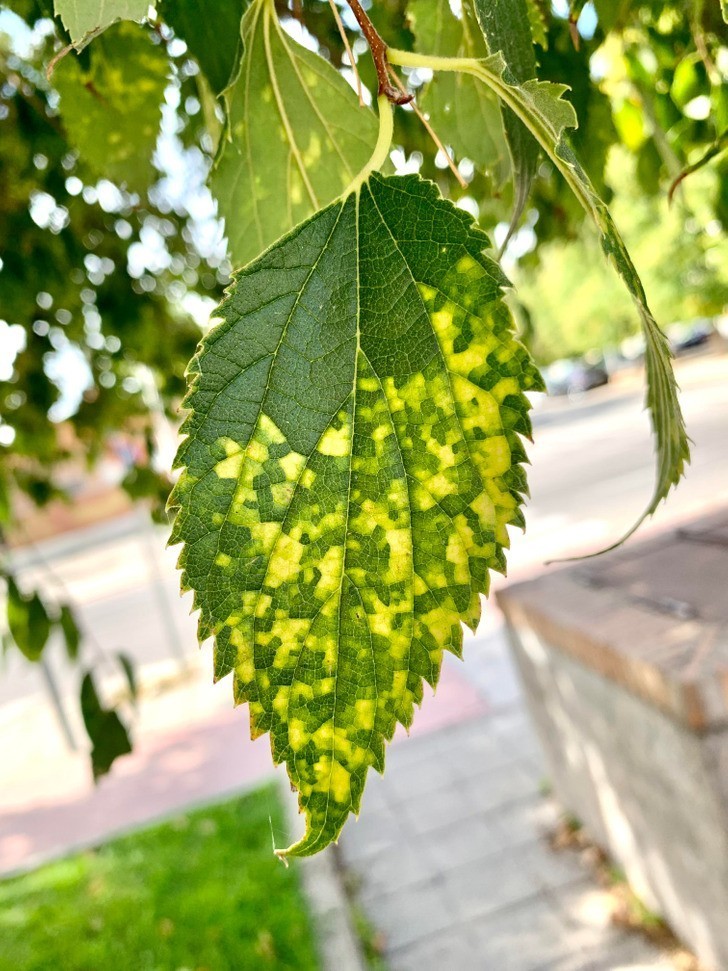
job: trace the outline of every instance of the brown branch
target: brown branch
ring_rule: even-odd
[[[410,94],[403,94],[390,84],[389,73],[389,65],[387,55],[387,46],[361,5],[360,0],[347,0],[350,7],[368,43],[378,78],[378,94],[386,96],[389,101],[395,104],[402,105],[410,103],[414,96]]]

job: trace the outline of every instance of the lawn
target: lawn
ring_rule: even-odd
[[[269,968],[307,971],[318,968],[308,915],[294,866],[287,870],[272,854],[272,831],[282,845],[285,831],[284,816],[276,789],[271,786],[227,802],[181,815],[167,822],[42,867],[33,872],[0,883],[0,969],[10,971],[202,971],[257,971]]]

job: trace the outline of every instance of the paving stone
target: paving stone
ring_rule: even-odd
[[[463,785],[453,785],[427,794],[416,799],[404,801],[399,806],[405,825],[416,835],[429,834],[448,825],[456,826],[479,811],[479,807],[470,790]]]
[[[528,773],[518,761],[512,760],[506,764],[483,771],[474,771],[467,781],[467,790],[474,806],[479,811],[485,811],[516,802],[537,793],[533,775]]]
[[[556,960],[540,965],[535,971],[676,971],[676,965],[668,955],[659,951],[647,942],[637,938],[633,940],[626,940],[617,944],[611,943],[593,951],[573,952]]]
[[[486,771],[511,763],[514,756],[504,746],[501,739],[493,732],[490,723],[491,719],[473,722],[471,728],[467,734],[452,738],[452,743],[446,756],[462,771],[468,774]]]
[[[456,928],[427,938],[416,945],[395,951],[388,959],[389,971],[446,971],[446,969],[457,969],[457,971],[484,971],[482,959],[477,951],[477,947],[466,929]]]
[[[432,865],[424,850],[403,839],[398,845],[358,862],[353,870],[359,890],[358,897],[365,907],[370,900],[382,897],[395,892],[407,892],[412,887],[423,884],[432,879],[433,875]]]
[[[411,892],[386,893],[370,898],[364,905],[367,915],[377,929],[384,937],[387,949],[392,952],[411,945],[419,944],[439,932],[451,929],[457,922],[457,918],[440,883],[431,880],[412,888]]]
[[[360,861],[397,847],[401,841],[403,834],[396,817],[389,809],[383,809],[378,812],[362,812],[358,820],[353,818],[349,822],[340,842],[345,859],[352,863]]]
[[[562,812],[554,801],[537,794],[530,796],[507,807],[507,811],[493,810],[486,815],[488,823],[498,835],[500,846],[504,848],[516,847],[531,842],[535,839],[544,839],[556,828]]]
[[[567,954],[569,946],[568,931],[563,920],[554,910],[547,899],[539,898],[512,907],[506,908],[482,920],[471,922],[470,926],[481,961],[481,968],[496,971],[534,971],[543,967],[552,967],[554,962]]]
[[[450,823],[429,833],[423,838],[424,852],[431,864],[437,871],[444,873],[467,863],[498,852],[501,847],[500,835],[490,820],[482,813],[457,824]]]
[[[557,852],[551,849],[545,841],[536,839],[529,843],[510,849],[508,855],[514,865],[522,868],[531,874],[539,887],[545,890],[559,889],[582,881],[585,875],[585,870],[577,855],[569,852]]]
[[[445,874],[444,881],[446,895],[453,908],[462,920],[484,916],[504,908],[536,897],[541,891],[539,884],[532,872],[515,862],[509,854],[499,853],[469,863]]]
[[[440,757],[439,751],[433,753],[433,757],[406,765],[400,765],[386,777],[387,793],[391,801],[414,800],[436,791],[450,788],[458,782],[457,774],[450,761]]]

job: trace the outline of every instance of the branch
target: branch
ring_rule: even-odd
[[[347,0],[350,7],[368,43],[378,78],[378,95],[383,95],[391,102],[398,105],[410,104],[414,96],[410,94],[403,94],[391,85],[389,77],[389,64],[387,54],[387,46],[361,5],[360,0]]]

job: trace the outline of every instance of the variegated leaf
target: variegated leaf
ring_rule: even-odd
[[[235,699],[249,702],[253,736],[269,731],[275,762],[285,761],[306,818],[306,835],[281,855],[310,855],[335,840],[349,813],[358,812],[367,771],[384,767],[384,745],[399,723],[409,726],[425,682],[437,684],[443,651],[462,652],[462,623],[476,627],[490,570],[504,570],[509,524],[522,524],[525,455],[519,436],[530,432],[525,391],[540,387],[540,378],[523,347],[514,338],[501,269],[485,252],[489,241],[468,216],[441,198],[433,185],[414,176],[383,178],[373,174],[357,191],[319,211],[237,275],[219,312],[221,320],[203,341],[190,369],[191,386],[177,463],[183,470],[170,502],[178,510],[171,541],[185,543],[180,559],[184,587],[194,589],[202,639],[214,635],[216,678],[234,672]]]

